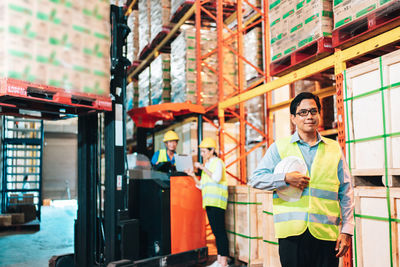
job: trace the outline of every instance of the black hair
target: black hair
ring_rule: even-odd
[[[217,157],[218,156],[214,148],[206,148],[210,151],[213,149],[214,149],[213,155]]]
[[[290,106],[290,114],[294,115],[295,117],[297,108],[299,106],[302,100],[307,99],[312,99],[315,101],[318,108],[318,112],[322,111],[321,110],[321,106],[319,97],[310,92],[301,92],[291,101]]]

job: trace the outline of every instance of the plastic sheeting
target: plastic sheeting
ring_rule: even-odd
[[[152,105],[170,102],[171,98],[170,93],[171,95],[170,71],[170,54],[160,54],[151,64],[151,103]]]
[[[150,67],[148,67],[142,71],[139,75],[138,87],[139,99],[139,107],[144,107],[149,106],[150,102]]]
[[[202,71],[202,86],[200,96],[200,102],[197,101],[197,81],[195,46],[196,42],[195,37],[195,31],[193,27],[190,27],[182,31],[182,33],[171,43],[171,102],[182,102],[189,101],[195,104],[201,104],[205,106],[209,106],[218,102],[218,90],[217,75],[209,68],[203,66]],[[201,53],[203,55],[216,48],[216,32],[209,30],[202,30],[201,35]],[[204,61],[211,67],[215,69],[217,68],[217,54],[212,55]]]
[[[138,60],[139,46],[139,14],[138,10],[133,10],[131,14],[129,16],[127,20],[127,24],[131,31],[128,36],[127,39],[127,55],[128,59],[132,62]]]
[[[150,0],[139,0],[138,4],[139,20],[140,21],[138,30],[139,36],[139,53],[141,53],[146,46],[149,45],[150,41],[151,22],[150,15]]]
[[[163,29],[163,27],[170,27],[171,25],[170,20],[170,16],[171,2],[167,0],[151,0],[151,40],[152,42]]]

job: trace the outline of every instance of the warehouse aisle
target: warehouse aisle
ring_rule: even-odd
[[[77,211],[76,201],[57,201],[51,206],[42,206],[42,215],[41,230],[37,232],[0,232],[0,267],[43,267],[48,266],[48,260],[54,255],[73,253],[74,249],[74,220],[76,216],[76,209]]]

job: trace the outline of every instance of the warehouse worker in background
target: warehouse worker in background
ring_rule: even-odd
[[[175,171],[175,159],[174,155],[176,154],[176,149],[179,139],[178,135],[173,131],[171,130],[166,132],[163,138],[163,141],[165,145],[166,149],[161,149],[155,152],[152,158],[151,162],[154,168],[157,170],[169,173]]]
[[[321,107],[319,98],[311,93],[304,92],[297,95],[290,104],[291,121],[297,126],[296,132],[290,137],[279,139],[269,147],[266,153],[249,180],[249,184],[256,188],[274,191],[273,202],[273,207],[275,234],[279,241],[279,253],[282,267],[323,267],[338,266],[339,260],[347,251],[351,245],[351,240],[354,228],[353,208],[354,210],[353,191],[349,170],[339,144],[335,141],[322,137],[317,131],[320,119],[320,111]],[[298,172],[280,173],[274,173],[274,169],[280,161],[289,156],[295,156],[303,160],[307,166],[307,176]],[[289,186],[301,189],[299,200],[291,202],[286,201],[279,197],[278,191]],[[341,229],[339,226],[340,218],[342,222]]]
[[[202,171],[201,174],[201,178],[200,182],[192,170],[186,170],[185,172],[194,179],[196,184],[202,191],[202,203],[203,207],[206,211],[211,228],[216,240],[216,244],[218,252],[217,261],[210,265],[214,267],[228,266],[227,260],[229,255],[227,234],[225,227],[225,211],[227,207],[228,192],[227,187],[226,171],[223,161],[217,157],[216,150],[217,146],[215,140],[211,138],[204,138],[199,146],[204,163],[204,165],[198,162],[195,162],[194,167]]]

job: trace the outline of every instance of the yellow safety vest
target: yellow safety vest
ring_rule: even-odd
[[[227,206],[228,193],[225,166],[221,159],[216,157],[212,159],[210,164],[209,171],[214,172],[216,168],[218,161],[222,162],[223,168],[221,180],[217,183],[203,171],[201,175],[201,182],[200,180],[201,185],[203,201],[203,209],[207,206],[217,207],[225,210]]]
[[[340,208],[338,198],[338,194],[340,183],[337,174],[338,165],[341,158],[341,149],[338,143],[330,139],[323,138],[319,145],[314,160],[311,167],[311,174],[309,187],[305,188],[300,199],[295,202],[288,202],[280,199],[276,192],[274,192],[273,207],[275,231],[276,238],[285,238],[302,234],[308,228],[311,234],[316,238],[322,240],[333,241],[337,240],[339,234]],[[297,142],[290,143],[291,137],[283,139],[277,140],[276,143],[279,155],[283,159],[289,156],[296,156],[303,159],[303,157]],[[309,176],[308,170],[307,175]]]
[[[163,162],[168,162],[167,150],[165,149],[160,149],[159,151],[158,158],[156,164]]]

